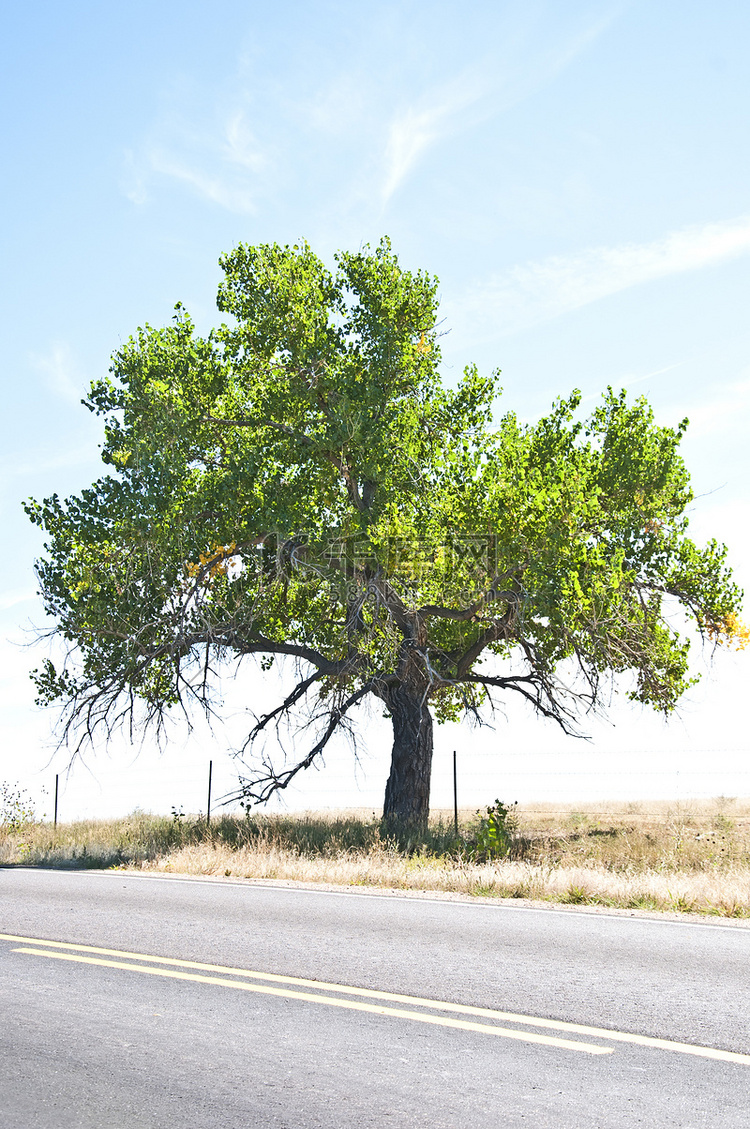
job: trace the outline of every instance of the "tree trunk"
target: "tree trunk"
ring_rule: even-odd
[[[426,828],[428,818],[433,747],[433,722],[427,703],[412,693],[403,684],[388,694],[386,702],[393,724],[393,743],[391,769],[386,788],[383,816],[386,821],[421,829]]]

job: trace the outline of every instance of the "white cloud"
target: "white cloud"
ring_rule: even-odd
[[[404,16],[404,42],[386,62],[376,56],[379,33],[363,39],[361,51],[341,56],[341,66],[298,68],[267,73],[252,50],[246,59],[240,53],[236,73],[211,92],[190,84],[165,93],[161,114],[142,144],[124,153],[122,191],[136,206],[145,203],[156,178],[167,178],[190,187],[198,196],[232,212],[252,213],[269,193],[269,177],[279,180],[293,168],[320,176],[332,167],[346,166],[345,180],[355,182],[354,198],[370,208],[385,205],[428,150],[440,140],[494,116],[523,100],[558,76],[614,21],[620,3],[594,22],[583,23],[580,16],[565,16],[562,29],[520,3],[490,21],[492,32],[481,57],[469,57],[461,71],[436,84],[424,79],[432,61],[432,75],[446,73],[422,41],[412,47],[406,29],[412,22]],[[451,59],[467,57],[455,43]],[[367,190],[360,190],[360,179],[367,179]]]
[[[229,211],[242,214],[255,212],[257,195],[263,176],[270,167],[270,161],[259,145],[249,126],[244,110],[235,108],[223,117],[219,130],[209,127],[199,131],[182,119],[171,117],[156,127],[151,141],[145,144],[140,151],[127,150],[123,157],[123,192],[136,206],[146,203],[149,185],[155,176],[173,179],[188,185],[201,197]]]
[[[85,382],[76,370],[69,346],[64,342],[57,340],[46,354],[31,354],[32,365],[45,375],[45,383],[49,389],[67,400],[79,404],[85,390]]]
[[[237,165],[248,169],[254,173],[261,173],[268,165],[267,158],[260,149],[256,139],[248,125],[243,111],[236,111],[228,118],[224,130],[224,137],[221,150],[225,158],[230,164]]]
[[[617,13],[616,9],[548,50],[529,51],[527,42],[533,31],[530,23],[522,31],[505,29],[503,48],[490,52],[484,59],[478,60],[448,83],[442,85],[395,114],[389,126],[384,157],[385,169],[382,188],[382,203],[386,204],[427,149],[441,139],[508,110],[551,82],[564,70],[611,24]]]
[[[121,182],[121,187],[124,194],[136,207],[145,204],[148,198],[147,183],[147,171],[143,162],[133,150],[127,148],[123,155],[123,170]]]
[[[387,203],[424,151],[442,136],[456,128],[455,117],[481,99],[487,92],[476,81],[470,82],[461,77],[418,105],[399,112],[390,125],[385,154],[385,174],[382,192],[383,203]]]
[[[207,172],[183,162],[164,151],[153,150],[149,155],[150,168],[157,173],[187,183],[202,197],[232,212],[241,213],[250,213],[255,211],[254,197],[245,184],[239,183],[236,177]]]
[[[327,81],[315,94],[307,96],[295,102],[296,115],[316,132],[339,138],[358,130],[361,134],[363,122],[367,116],[370,83],[358,72],[344,72]]]
[[[553,256],[538,262],[516,266],[497,275],[481,286],[475,288],[455,304],[458,319],[492,326],[493,335],[503,335],[526,328],[629,288],[661,278],[714,265],[750,252],[750,217],[745,216],[731,221],[688,227],[647,244],[628,243],[613,247],[592,248],[569,257]]]

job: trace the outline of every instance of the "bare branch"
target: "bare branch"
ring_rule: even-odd
[[[541,681],[536,675],[516,676],[503,676],[469,675],[463,681],[481,685],[488,689],[494,688],[514,691],[527,700],[537,712],[554,721],[570,736],[581,736],[574,727],[575,713],[560,702],[551,685]],[[581,695],[571,695],[577,698]]]
[[[305,696],[309,688],[321,679],[318,672],[300,681],[279,706],[265,714],[259,719],[251,731],[243,746],[243,749],[250,745],[263,729],[274,720],[286,713]]]
[[[262,773],[251,779],[241,779],[241,790],[228,798],[226,802],[231,802],[238,799],[248,799],[262,805],[276,792],[285,789],[298,773],[310,767],[326,746],[343,721],[347,712],[373,690],[372,682],[368,682],[348,697],[342,704],[331,709],[325,729],[322,735],[305,757],[292,767],[277,773],[268,759],[264,759]],[[256,726],[255,734],[261,728]]]

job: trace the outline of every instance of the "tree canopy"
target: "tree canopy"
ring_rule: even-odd
[[[740,595],[717,542],[699,549],[687,536],[690,479],[677,450],[687,421],[672,429],[656,424],[648,402],[608,390],[590,417],[581,419],[579,393],[560,399],[539,423],[522,423],[512,412],[493,420],[499,378],[467,366],[456,388],[445,387],[440,376],[437,279],[403,269],[386,238],[377,248],[338,254],[332,271],[307,246],[240,245],[224,257],[217,307],[229,320],[201,338],[181,305],[169,327],[141,329],[114,355],[109,377],[93,383],[86,405],[105,420],[102,456],[109,472],[77,497],[27,503],[28,514],[47,534],[45,554],[37,565],[44,604],[69,652],[65,663],[46,662],[35,674],[41,702],[63,704],[63,732],[74,748],[119,725],[161,725],[171,709],[199,705],[211,712],[214,678],[224,660],[254,655],[263,671],[279,658],[291,659],[296,676],[285,698],[252,724],[247,745],[304,705],[316,729],[299,733],[296,755],[281,764],[263,756],[240,784],[245,799],[262,802],[319,758],[332,736],[369,697],[393,719],[393,751],[384,815],[420,822],[428,815],[433,721],[479,715],[499,697],[515,693],[568,730],[602,699],[602,681],[617,676],[632,697],[668,714],[688,685],[689,624],[714,641],[738,637]]]

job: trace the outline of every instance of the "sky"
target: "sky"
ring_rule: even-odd
[[[742,2],[681,0],[598,2],[323,2],[194,0],[108,3],[33,0],[5,8],[0,79],[3,106],[2,259],[3,396],[0,499],[5,540],[0,593],[0,779],[21,786],[49,813],[58,774],[61,818],[123,814],[133,809],[205,811],[208,762],[214,761],[214,797],[230,792],[238,771],[230,754],[247,728],[249,715],[281,687],[257,673],[226,687],[227,724],[216,732],[176,730],[163,753],[146,741],[99,746],[74,766],[54,742],[54,714],[37,709],[28,673],[47,653],[34,639],[47,628],[33,576],[43,539],[21,511],[24,498],[76,493],[100,476],[98,421],[79,404],[90,382],[106,373],[111,353],[141,324],[166,325],[180,300],[204,333],[221,319],[215,309],[219,255],[239,243],[307,241],[324,259],[389,235],[402,264],[440,277],[444,380],[454,383],[467,363],[502,371],[502,410],[533,422],[575,387],[591,409],[609,385],[649,399],[661,424],[691,420],[682,450],[693,479],[692,536],[726,542],[737,581],[750,591],[750,328],[746,306],[750,280],[749,7]],[[437,728],[432,806],[452,804],[452,753],[457,752],[460,803],[624,800],[750,794],[746,706],[750,652],[709,654],[696,649],[693,663],[702,680],[668,722],[614,695],[608,720],[584,719],[587,742],[567,737],[512,703],[485,728]],[[362,720],[365,740],[356,759],[344,741],[284,799],[288,808],[380,807],[389,761],[389,730],[377,711]]]

